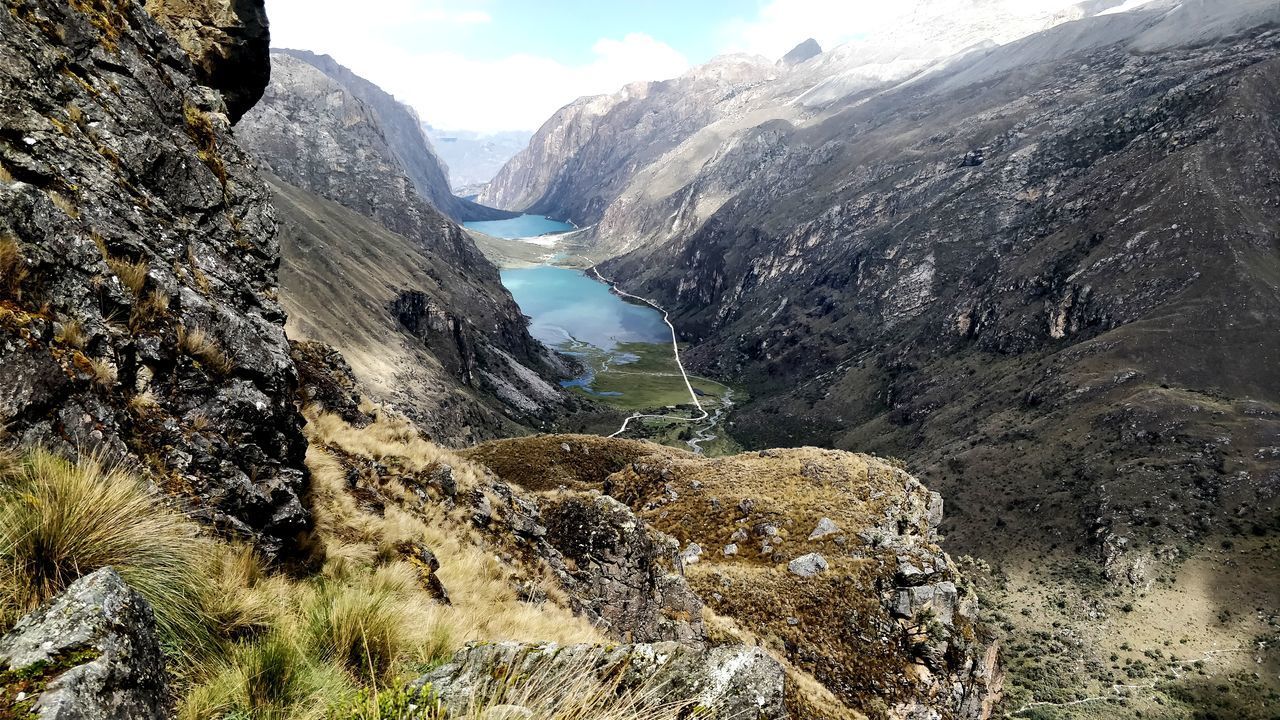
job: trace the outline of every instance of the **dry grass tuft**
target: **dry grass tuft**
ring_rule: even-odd
[[[6,169],[2,163],[0,163],[0,181],[9,184],[13,183],[15,179],[11,173]]]
[[[210,334],[198,327],[192,327],[180,326],[178,333],[178,341],[181,351],[196,360],[207,370],[212,373],[223,376],[230,375],[234,369],[234,363],[228,358],[218,341]]]
[[[129,401],[129,406],[132,411],[140,415],[154,410],[159,407],[159,402],[151,388],[148,388],[142,392],[135,394]]]
[[[23,257],[17,240],[10,236],[0,236],[0,299],[16,300],[21,298],[22,285],[29,276],[29,270]]]
[[[71,199],[56,191],[48,190],[46,193],[50,201],[58,208],[69,217],[73,219],[80,219],[80,210]]]
[[[0,461],[0,626],[9,627],[19,616],[57,595],[78,577],[111,565],[152,604],[163,637],[192,653],[205,653],[213,642],[202,619],[201,602],[206,593],[204,564],[211,545],[199,536],[193,524],[167,508],[128,471],[89,457],[76,464],[37,448],[20,456],[6,455]]]
[[[88,366],[92,375],[95,384],[104,389],[111,389],[116,385],[118,378],[117,368],[110,362],[105,360],[94,358],[86,358]]]
[[[184,108],[184,117],[188,134],[196,145],[198,157],[210,170],[225,188],[229,179],[228,172],[218,152],[217,132],[207,115],[199,108],[188,103]]]
[[[55,333],[55,341],[63,345],[77,349],[83,349],[87,340],[84,328],[83,323],[77,319],[71,318],[59,324]]]
[[[517,718],[551,718],[557,720],[708,720],[717,717],[716,708],[694,705],[691,697],[671,698],[663,687],[651,684],[632,689],[621,689],[622,672],[607,676],[587,658],[564,661],[553,655],[531,668],[495,668],[494,676],[473,689],[470,697],[459,705],[447,707],[427,689],[422,695],[392,691],[380,694],[360,693],[352,704],[329,715],[335,720],[395,720],[412,717],[422,720],[495,720]]]
[[[136,297],[141,298],[148,279],[149,266],[146,260],[139,260],[135,262],[117,258],[107,257],[106,262],[110,269],[120,280]]]
[[[139,331],[149,326],[167,314],[170,306],[170,297],[162,291],[157,289],[137,299],[131,311],[129,325],[132,330]]]
[[[187,250],[187,260],[193,278],[198,288],[206,294],[212,291],[212,286],[208,277],[201,268],[195,252],[194,245],[188,243]]]

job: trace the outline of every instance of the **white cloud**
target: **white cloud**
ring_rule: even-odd
[[[443,129],[489,132],[536,129],[559,108],[581,96],[614,92],[629,82],[670,78],[684,72],[690,64],[677,50],[643,33],[631,33],[619,39],[603,37],[593,45],[591,61],[573,66],[545,57],[521,53],[483,61],[457,53],[414,49],[406,37],[428,46],[430,35],[445,32],[466,32],[468,27],[493,21],[484,1],[436,0],[378,0],[378,12],[351,12],[349,0],[266,0],[273,32],[273,46],[304,49],[327,54],[417,109],[424,120]]]

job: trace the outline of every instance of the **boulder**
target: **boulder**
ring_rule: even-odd
[[[827,570],[829,566],[827,561],[820,553],[810,553],[794,559],[788,565],[788,570],[793,574],[803,577],[813,577]]]
[[[829,518],[823,517],[818,523],[814,530],[807,538],[811,541],[821,539],[840,532],[839,526]]]
[[[612,646],[585,645],[527,644],[510,643],[474,644],[459,651],[450,662],[415,682],[418,688],[429,686],[452,715],[467,717],[481,708],[473,708],[473,698],[504,700],[504,689],[522,700],[521,684],[544,689],[550,693],[583,691],[578,679],[589,673],[618,694],[630,694],[669,711],[674,706],[714,708],[717,717],[752,720],[786,717],[783,667],[759,647],[737,646],[703,647],[673,642]],[[518,717],[520,713],[504,711],[502,717]],[[539,708],[526,708],[536,715]]]
[[[107,567],[77,580],[61,595],[23,619],[0,642],[0,708],[16,710],[16,714],[3,717],[29,717],[46,720],[161,720],[172,716],[166,684],[165,662],[156,634],[153,612],[142,596],[126,584],[115,571]]]

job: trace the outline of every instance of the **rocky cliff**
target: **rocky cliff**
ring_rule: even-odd
[[[275,551],[308,523],[298,496],[304,483],[302,421],[292,401],[297,377],[288,353],[276,274],[279,253],[269,192],[231,136],[228,105],[217,91],[199,84],[210,72],[201,39],[219,34],[194,31],[187,41],[194,60],[135,2],[11,2],[0,18],[0,346],[0,427],[23,444],[44,444],[69,454],[92,452],[138,458],[158,484],[188,502],[192,513]],[[246,98],[265,68],[247,74]],[[226,51],[236,62],[252,65],[252,55]]]
[[[242,0],[146,0],[145,9],[188,54],[197,73],[198,83],[220,90],[226,102],[229,118],[233,124],[258,101],[269,79],[270,69],[268,58],[270,42],[269,23],[262,3]]]

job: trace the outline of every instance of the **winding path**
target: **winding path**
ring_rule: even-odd
[[[620,429],[609,436],[610,438],[619,436],[627,431],[631,422],[642,418],[661,419],[695,423],[705,421],[711,417],[710,413],[704,408],[692,386],[690,379],[683,365],[678,344],[678,338],[676,330],[670,319],[668,311],[653,301],[621,290],[614,282],[602,276],[593,263],[589,270],[601,282],[607,285],[616,294],[647,304],[662,313],[664,321],[670,329],[674,354],[676,362],[693,404],[700,413],[700,417],[688,418],[677,416],[635,413],[625,419]],[[694,445],[695,451],[701,452],[700,448]]]

